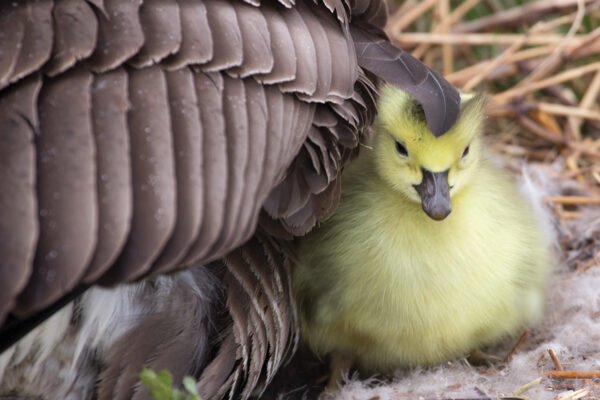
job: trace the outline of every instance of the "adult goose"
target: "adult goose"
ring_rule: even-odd
[[[297,343],[297,318],[290,291],[288,240],[305,233],[335,210],[340,192],[340,171],[355,153],[376,112],[376,84],[379,77],[408,91],[423,105],[430,130],[439,136],[452,126],[458,112],[459,96],[449,84],[416,60],[392,46],[381,30],[387,18],[383,0],[23,0],[0,3],[0,315],[1,329],[0,393],[57,398],[140,399],[150,395],[138,382],[142,366],[170,370],[176,383],[186,374],[196,375],[202,398],[246,398],[260,393]]]

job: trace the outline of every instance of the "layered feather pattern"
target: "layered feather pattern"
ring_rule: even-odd
[[[298,340],[296,317],[291,297],[286,249],[281,239],[303,234],[334,211],[340,195],[340,171],[352,157],[375,115],[376,78],[362,69],[363,62],[350,33],[352,29],[380,32],[385,22],[385,6],[382,0],[169,0],[24,0],[0,4],[0,257],[0,322],[5,321],[2,336],[20,322],[93,283],[108,286],[150,279],[144,288],[148,299],[161,288],[159,275],[210,264],[218,271],[224,310],[218,323],[202,325],[204,333],[219,331],[212,342],[205,341],[198,353],[215,357],[190,361],[174,372],[196,374],[205,397],[247,397],[265,387]],[[160,317],[141,313],[131,320],[121,311],[110,314],[103,329],[114,341],[102,351],[103,374],[98,393],[100,398],[131,398],[141,364],[174,369],[175,356],[187,350],[173,341],[173,336],[190,339],[199,333],[199,325],[172,320],[167,307],[159,304]],[[46,349],[60,351],[62,337],[80,328],[72,314],[70,329],[58,330],[54,341],[44,340]],[[132,339],[155,325],[158,332],[128,349]],[[80,336],[77,347],[96,351],[97,342]],[[131,330],[120,335],[109,334],[108,327],[127,323]],[[214,298],[195,297],[197,311],[203,301],[217,307]],[[124,291],[136,299],[142,286],[132,285]],[[129,354],[131,369],[119,363],[119,354]],[[429,85],[428,80],[410,84]]]
[[[244,243],[254,233],[260,209],[278,183],[288,198],[276,192],[268,198],[268,210],[273,218],[283,218],[294,233],[306,232],[317,221],[313,210],[328,199],[315,199],[336,179],[338,170],[357,143],[360,131],[370,117],[365,103],[352,99],[359,72],[354,50],[344,25],[326,8],[299,4],[291,9],[275,3],[257,5],[239,1],[115,1],[90,2],[73,0],[57,3],[28,1],[3,5],[0,40],[4,39],[0,87],[3,101],[0,116],[3,121],[22,119],[23,156],[11,156],[11,167],[37,179],[25,188],[8,192],[5,202],[23,208],[24,236],[20,245],[11,247],[16,266],[0,269],[3,284],[11,287],[12,296],[0,305],[2,316],[10,311],[23,318],[48,306],[82,282],[110,284],[139,279],[150,274],[165,273],[185,265],[211,262]],[[16,143],[11,139],[2,141],[3,153]],[[17,224],[6,220],[3,237]],[[333,105],[354,119],[340,118]],[[344,68],[334,72],[333,60]],[[11,127],[5,135],[18,135]],[[16,296],[26,278],[26,287]]]

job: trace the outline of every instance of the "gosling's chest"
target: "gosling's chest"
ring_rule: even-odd
[[[518,248],[510,237],[500,241],[494,241],[494,234],[505,234],[501,227],[491,230],[481,226],[482,221],[464,222],[460,220],[461,214],[457,213],[447,224],[435,222],[427,226],[404,218],[403,224],[395,224],[392,219],[382,220],[371,219],[371,227],[363,230],[364,239],[355,246],[356,254],[349,258],[354,265],[348,265],[342,278],[347,290],[356,294],[355,296],[344,296],[346,309],[354,316],[352,309],[367,309],[374,319],[388,320],[391,316],[399,322],[400,328],[410,325],[412,330],[417,326],[425,327],[449,319],[502,317],[513,305],[516,290],[514,282],[518,271],[519,256],[514,249]]]

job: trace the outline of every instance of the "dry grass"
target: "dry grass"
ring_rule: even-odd
[[[547,198],[563,225],[582,217],[584,208],[600,206],[600,0],[542,0],[531,2],[515,0],[468,0],[462,1],[434,0],[394,2],[390,0],[391,17],[387,29],[388,36],[399,46],[444,74],[449,81],[463,91],[484,91],[489,95],[488,112],[491,117],[488,126],[496,150],[516,166],[518,160],[559,164],[565,179],[573,179],[585,188],[585,194],[571,193]],[[600,371],[564,371],[556,354],[549,352],[556,370],[545,373],[544,378],[550,386],[555,381],[557,398],[590,398],[590,390],[562,393],[560,381],[567,379],[599,379]],[[571,268],[581,270],[581,265],[596,266],[600,255],[594,250]],[[574,249],[571,243],[562,243],[566,251]],[[599,237],[592,248],[598,249]]]
[[[597,204],[600,198],[600,0],[543,0],[532,2],[523,2],[516,0],[468,0],[462,1],[436,0],[417,1],[408,0],[400,4],[390,2],[392,12],[386,32],[398,46],[409,51],[429,65],[444,73],[449,81],[464,91],[484,91],[489,94],[490,132],[497,132],[498,150],[508,156],[550,162],[560,158],[569,177],[587,185],[594,197],[591,202]],[[562,198],[555,201],[560,209],[564,204],[572,211],[572,200]]]

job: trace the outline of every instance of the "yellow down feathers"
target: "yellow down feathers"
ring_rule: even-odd
[[[378,118],[371,149],[362,149],[360,156],[344,173],[341,204],[332,217],[299,243],[299,263],[294,272],[294,290],[300,309],[303,337],[317,354],[340,353],[353,358],[359,366],[370,371],[390,372],[398,367],[435,364],[460,356],[510,335],[517,335],[543,311],[546,281],[553,264],[553,252],[528,200],[522,197],[516,185],[507,174],[487,160],[480,137],[484,116],[482,98],[464,98],[461,114],[454,128],[437,139],[428,130],[419,106],[406,94],[390,87],[382,89]],[[441,221],[434,220],[423,211],[422,196],[415,188],[428,172],[441,176],[446,173],[451,212]]]

